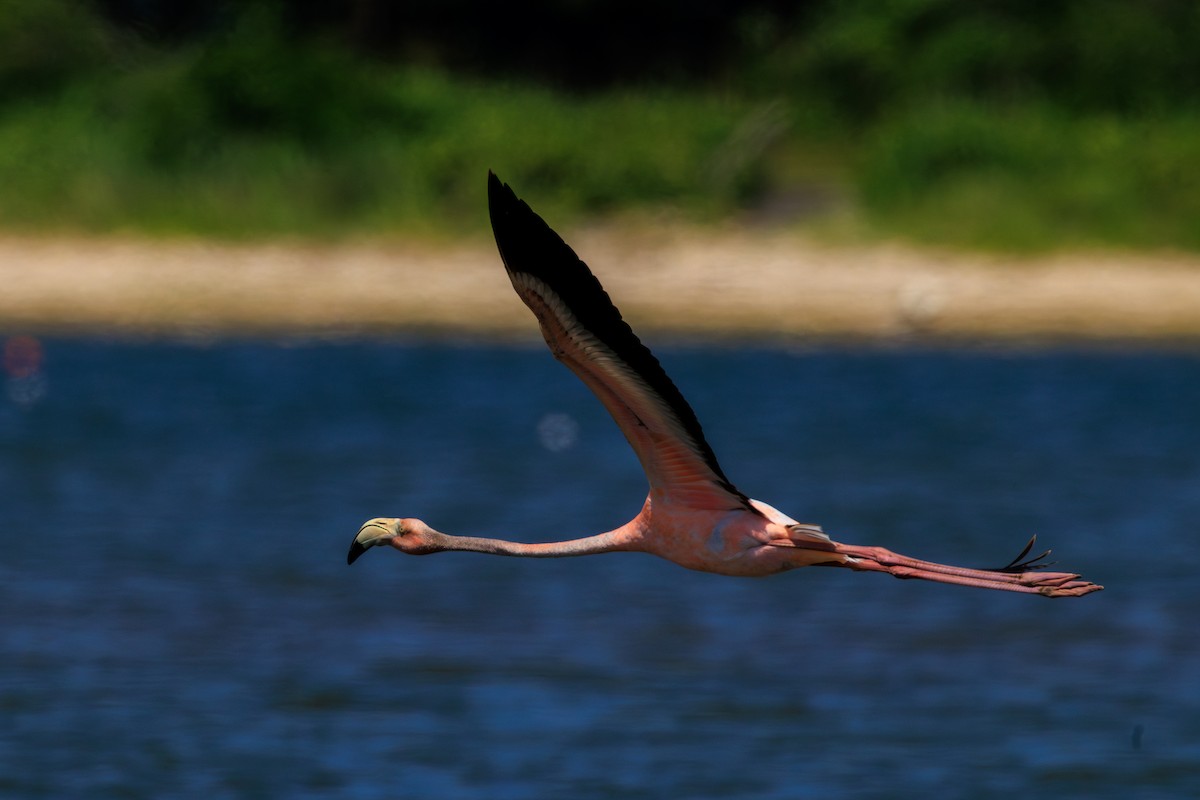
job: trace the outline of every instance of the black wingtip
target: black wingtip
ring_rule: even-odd
[[[749,500],[730,483],[721,470],[693,411],[651,352],[641,343],[588,267],[562,238],[507,185],[489,170],[489,213],[494,236],[502,260],[516,287],[518,274],[529,275],[549,287],[574,316],[580,325],[608,347],[631,368],[671,407],[703,458],[723,487],[749,508]]]
[[[509,214],[517,206],[522,204],[511,187],[501,181],[493,171],[488,170],[488,191],[489,213],[494,229],[499,217]]]
[[[506,189],[508,194],[512,194],[512,190],[507,185],[503,183],[493,171],[489,169],[488,174],[488,185],[489,205],[492,205],[498,197],[504,194]]]

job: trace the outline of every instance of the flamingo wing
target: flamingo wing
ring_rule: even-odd
[[[537,317],[544,338],[554,356],[572,370],[600,400],[613,417],[640,460],[655,496],[670,502],[703,509],[755,509],[724,475],[691,407],[647,347],[640,342],[585,263],[524,201],[489,171],[489,205],[491,222],[499,251],[516,292]]]

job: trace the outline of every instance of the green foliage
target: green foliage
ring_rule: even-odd
[[[34,33],[44,37],[32,51],[83,54],[26,93],[24,101],[0,95],[0,226],[36,228],[124,229],[233,237],[294,234],[321,236],[406,230],[433,233],[481,229],[487,224],[480,200],[489,167],[539,199],[539,206],[561,219],[640,206],[674,205],[701,217],[728,210],[762,177],[762,150],[744,146],[730,158],[744,106],[704,93],[617,90],[590,96],[573,96],[529,86],[470,82],[434,72],[364,61],[342,48],[291,37],[274,5],[250,4],[225,32],[199,43],[159,52],[144,45],[128,47],[119,59],[76,43],[105,40],[104,26],[72,0],[0,0],[21,11],[7,41],[18,43]],[[13,55],[10,75],[28,77],[36,62]],[[85,40],[62,18],[77,15]],[[98,69],[83,57],[108,59]]]
[[[798,31],[761,21],[749,33],[748,87],[764,87],[768,93],[785,92],[797,102],[816,105],[840,122],[853,128],[914,106],[953,99],[1006,103],[1046,103],[1077,112],[1132,113],[1168,111],[1200,102],[1200,5],[1192,0],[1154,0],[1137,4],[1120,0],[1050,0],[1018,2],[1007,0],[833,0],[820,4],[813,24]]]
[[[581,95],[498,78],[466,80],[441,71],[367,58],[332,40],[300,35],[274,3],[230,4],[241,11],[217,32],[158,49],[104,21],[85,0],[0,0],[0,227],[244,236],[411,232],[451,235],[486,225],[480,202],[483,173],[493,168],[560,221],[601,213],[669,206],[701,221],[732,212],[766,189],[788,191],[790,182],[846,180],[873,231],[959,245],[1011,248],[1106,244],[1200,248],[1200,5],[1192,0],[977,0],[823,0],[793,23],[756,11],[736,26],[744,42],[742,64],[727,69],[723,85],[614,88]]]
[[[1044,248],[1067,245],[1107,245],[1200,248],[1200,36],[1200,5],[1192,0],[1154,0],[1140,4],[1116,0],[1044,0],[1037,2],[930,0],[833,0],[821,4],[812,25],[798,31],[760,21],[746,33],[757,54],[748,59],[745,84],[753,91],[786,98],[798,111],[799,137],[849,138],[858,144],[852,168],[857,195],[872,229],[934,242],[994,248]]]
[[[277,13],[269,6],[251,6],[228,32],[198,48],[187,49],[139,70],[120,83],[119,99],[126,113],[135,118],[143,139],[138,143],[156,166],[175,165],[209,154],[228,140],[293,143],[316,153],[354,138],[365,119],[379,125],[408,123],[403,105],[387,94],[383,79],[341,49],[294,42],[285,37]]]
[[[1040,249],[1066,245],[1170,246],[1200,249],[1200,115],[1179,115],[1166,120],[1132,121],[1113,116],[1069,116],[1045,107],[999,109],[967,104],[948,104],[917,110],[881,126],[866,148],[860,175],[861,199],[881,228],[933,241],[998,248]]]
[[[54,90],[105,62],[111,53],[111,36],[103,24],[89,13],[89,9],[72,0],[0,0],[0,97],[9,102],[48,90]]]
[[[372,85],[355,96],[332,95],[314,131],[295,121],[289,93],[256,97],[263,108],[235,122],[224,119],[217,103],[204,99],[208,55],[128,73],[110,86],[72,93],[0,117],[0,173],[7,188],[0,191],[0,221],[11,227],[79,227],[91,230],[137,229],[168,233],[196,233],[232,237],[291,234],[320,236],[405,230],[432,233],[483,229],[487,218],[480,205],[486,171],[492,168],[561,219],[640,206],[679,205],[702,217],[730,209],[763,166],[754,152],[719,173],[710,167],[736,132],[740,108],[709,96],[629,92],[574,99],[536,88],[469,84],[432,73],[394,70],[367,76]],[[367,101],[378,111],[357,116],[346,109]]]

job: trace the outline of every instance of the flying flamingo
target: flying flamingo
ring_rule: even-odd
[[[641,511],[628,523],[599,535],[551,543],[528,543],[445,534],[414,518],[376,518],[364,523],[350,546],[348,564],[374,545],[389,545],[407,554],[422,555],[443,551],[466,551],[524,557],[569,557],[621,551],[648,552],[694,570],[733,576],[765,576],[805,566],[836,566],[912,579],[1056,597],[1081,596],[1103,588],[1072,573],[1039,571],[1048,552],[1027,560],[1033,539],[1009,565],[996,569],[972,569],[913,559],[880,547],[849,545],[833,541],[816,525],[796,521],[767,504],[747,497],[728,480],[704,437],[696,415],[650,351],[636,337],[587,266],[551,228],[493,174],[489,173],[489,213],[499,251],[515,291],[534,313],[550,351],[592,390],[616,421],[644,468],[650,489]]]

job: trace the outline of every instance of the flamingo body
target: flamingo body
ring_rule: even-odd
[[[591,389],[615,420],[640,461],[651,486],[639,515],[616,529],[593,536],[544,544],[444,534],[413,518],[375,518],[362,525],[347,555],[350,564],[371,546],[386,545],[415,556],[450,550],[523,557],[562,557],[624,551],[647,552],[694,570],[741,577],[765,576],[805,566],[835,566],[945,583],[1061,597],[1083,595],[1103,588],[1072,573],[1040,571],[1042,555],[1024,561],[1034,541],[1007,567],[989,570],[965,568],[914,559],[877,547],[849,545],[833,541],[817,525],[800,523],[768,505],[743,495],[724,474],[690,406],[654,357],[631,330],[591,271],[550,227],[493,174],[489,173],[489,210],[498,249],[515,291],[534,313],[550,351]]]

